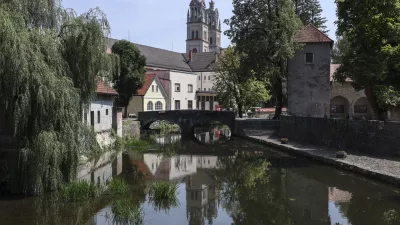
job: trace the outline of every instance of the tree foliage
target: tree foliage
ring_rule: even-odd
[[[97,147],[97,143],[92,132],[82,124],[82,108],[90,101],[96,85],[96,76],[100,70],[112,71],[110,58],[106,56],[105,49],[109,32],[109,26],[104,14],[98,8],[78,17],[73,11],[69,11],[62,9],[60,1],[52,0],[0,0],[0,105],[4,105],[8,120],[12,122],[12,128],[14,135],[19,141],[21,178],[21,192],[39,193],[45,190],[56,190],[62,182],[74,179],[77,171],[78,156]]]
[[[138,48],[134,44],[130,42],[125,40],[121,40],[116,42],[112,47],[112,53],[119,56],[120,68],[120,73],[114,73],[117,75],[113,77],[113,81],[116,89],[120,95],[120,101],[126,109],[129,103],[132,98],[143,85],[145,72],[146,60],[144,56],[142,56]]]
[[[219,60],[217,66],[218,75],[215,79],[215,88],[218,94],[219,102],[226,107],[231,107],[238,106],[239,115],[241,118],[245,107],[256,106],[270,99],[270,96],[267,87],[269,86],[269,82],[256,80],[252,70],[248,71],[243,65],[244,54],[236,52],[233,47],[228,47],[225,51],[223,56]]]
[[[365,89],[365,93],[374,112],[376,117],[382,120],[386,119],[386,111],[392,109],[400,104],[398,95],[400,83],[400,4],[400,0],[369,1],[365,2],[346,0],[336,0],[337,5],[338,23],[338,35],[346,34],[348,42],[348,50],[343,54],[342,61],[342,65],[338,70],[336,74],[336,79],[344,82],[346,78],[352,79],[358,89]],[[390,98],[389,102],[386,98]]]
[[[295,50],[294,38],[297,32],[301,27],[301,22],[295,13],[294,5],[291,0],[234,0],[233,3],[234,8],[233,15],[230,20],[224,21],[231,27],[225,33],[232,41],[235,45],[236,50],[245,54],[246,56],[243,60],[243,67],[248,70],[254,71],[246,77],[253,76],[262,81],[268,79],[272,84],[274,94],[277,98],[277,104],[276,117],[280,116],[283,103],[283,96],[282,79],[286,77],[287,59],[293,57]]]
[[[341,64],[343,60],[342,59],[344,56],[347,50],[349,49],[348,42],[346,35],[345,34],[341,36],[338,36],[333,48],[331,52],[332,63],[335,64]]]
[[[323,11],[319,2],[319,0],[293,0],[295,7],[296,14],[297,14],[304,25],[312,24],[325,33],[326,33],[330,32],[327,29],[326,23],[327,21],[326,17],[322,17],[321,13]]]

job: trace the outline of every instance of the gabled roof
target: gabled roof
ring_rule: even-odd
[[[190,63],[188,54],[185,54],[162,49],[152,47],[133,43],[136,45],[143,56],[146,57],[146,66],[151,67],[172,70],[182,71],[189,72],[212,71],[212,68],[210,67],[216,60],[218,53],[212,52],[197,53],[193,53],[193,58]],[[118,40],[110,38],[107,51],[109,52],[113,44]]]
[[[97,79],[96,93],[98,94],[113,95],[118,95],[118,93],[103,80],[101,79]]]
[[[297,35],[295,37],[295,42],[300,43],[331,43],[329,44],[333,45],[334,41],[312,24],[309,24],[299,31]]]
[[[183,54],[162,49],[147,46],[138,44],[135,44],[139,49],[142,54],[142,55],[146,57],[146,62],[147,66],[154,67],[176,70],[185,71],[191,72],[192,70],[188,64],[183,56]]]
[[[204,52],[202,53],[193,53],[192,57],[192,61],[189,62],[189,54],[183,54],[184,57],[191,69],[195,72],[200,72],[213,71],[212,65],[216,62],[218,55],[218,53],[214,52]]]
[[[146,74],[145,77],[144,84],[142,88],[138,90],[138,94],[136,95],[142,96],[146,95],[147,92],[156,76],[156,74]]]

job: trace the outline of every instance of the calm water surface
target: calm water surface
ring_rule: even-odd
[[[265,225],[273,224],[282,225],[373,225],[400,224],[400,204],[399,189],[373,181],[301,158],[297,158],[265,147],[238,139],[231,139],[229,130],[214,130],[205,132],[200,131],[196,135],[196,141],[181,141],[178,133],[156,138],[163,153],[151,149],[142,153],[132,152],[120,155],[117,160],[105,164],[95,171],[86,174],[82,172],[81,178],[98,183],[105,183],[113,177],[119,176],[127,181],[132,187],[130,202],[142,208],[144,224],[151,225]],[[112,200],[105,197],[90,202],[71,204],[59,204],[49,196],[37,198],[0,198],[0,225],[61,224],[85,224],[90,225],[115,224],[112,220]],[[178,202],[163,209],[158,209],[150,202],[146,194],[148,184],[155,181],[177,182],[179,186],[177,196]],[[139,174],[144,179],[137,179]]]

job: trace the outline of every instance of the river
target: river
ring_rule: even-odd
[[[164,154],[152,149],[142,152],[132,152],[121,154],[112,162],[106,163],[82,178],[96,182],[105,183],[113,177],[122,177],[132,188],[132,202],[142,209],[143,224],[152,225],[267,225],[271,224],[284,225],[388,225],[400,224],[400,201],[399,188],[373,181],[366,178],[305,159],[286,154],[266,147],[239,139],[230,137],[230,131],[224,129],[198,130],[195,136],[197,140],[181,141],[179,133],[165,136],[158,136],[156,140]],[[104,197],[90,202],[61,204],[52,200],[52,194],[40,197],[0,197],[0,225],[12,225],[85,224],[89,225],[116,224],[112,219],[112,200]],[[177,201],[162,209],[154,206],[147,196],[147,185],[155,181],[178,182]],[[139,181],[135,177],[138,173],[143,175],[143,181]]]

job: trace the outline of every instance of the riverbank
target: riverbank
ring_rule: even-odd
[[[253,141],[287,152],[297,155],[306,157],[315,160],[346,170],[361,174],[368,177],[395,185],[400,188],[400,160],[398,159],[388,158],[357,154],[350,153],[345,159],[340,159],[336,158],[336,154],[337,150],[323,147],[319,147],[311,145],[306,145],[293,142],[289,140],[289,144],[281,144],[279,139],[276,137],[268,135],[263,135],[263,131],[256,131],[247,131],[245,135],[240,135],[240,137]]]

